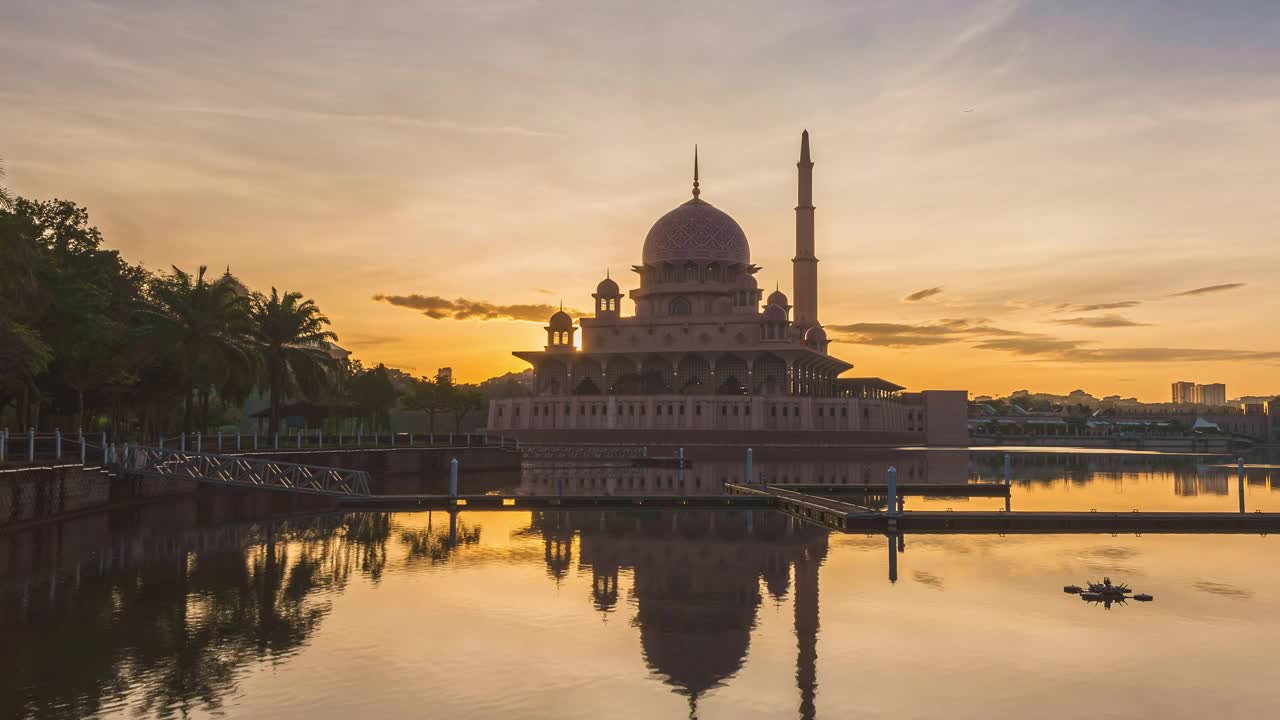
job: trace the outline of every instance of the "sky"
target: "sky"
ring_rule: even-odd
[[[151,268],[228,267],[252,288],[299,290],[319,303],[354,356],[426,376],[447,365],[465,382],[527,367],[509,352],[544,345],[543,319],[554,307],[583,308],[607,270],[629,291],[645,234],[656,218],[688,198],[693,144],[699,145],[702,197],[733,216],[747,233],[761,286],[790,287],[797,154],[801,129],[812,134],[821,319],[853,375],[880,375],[906,386],[1001,394],[1022,389],[1168,400],[1171,381],[1226,382],[1229,396],[1280,393],[1280,201],[1280,2],[1239,0],[1086,1],[630,2],[507,0],[353,3],[329,0],[259,2],[8,0],[0,11],[0,148],[10,189],[28,198],[69,198],[85,206],[112,246]]]

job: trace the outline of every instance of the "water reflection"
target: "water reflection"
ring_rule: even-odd
[[[696,715],[698,698],[734,677],[746,658],[764,591],[779,604],[791,590],[794,567],[795,632],[797,640],[796,678],[801,718],[812,718],[816,683],[816,645],[818,630],[818,573],[828,551],[828,532],[775,512],[690,511],[682,512],[566,512],[534,513],[531,525],[543,537],[548,574],[559,581],[572,564],[572,539],[578,536],[581,568],[592,573],[592,606],[605,614],[616,607],[619,572],[632,571],[636,623],[643,655],[649,669],[688,699],[691,715]]]
[[[235,686],[237,671],[248,663],[287,657],[308,642],[330,610],[329,594],[342,591],[356,572],[376,580],[385,564],[385,542],[391,525],[386,515],[326,516],[192,529],[173,534],[113,533],[108,517],[92,518],[0,537],[0,553],[22,570],[4,574],[0,594],[0,636],[5,637],[6,672],[0,674],[0,716],[13,717],[83,718],[126,703],[137,713],[159,717],[189,716],[193,710],[216,710]]]

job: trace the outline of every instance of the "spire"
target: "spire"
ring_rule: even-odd
[[[561,299],[559,305],[559,310],[562,311],[564,310],[563,299]]]
[[[697,200],[700,194],[699,185],[698,151],[695,143],[695,148],[694,169],[692,194],[694,199]]]
[[[809,144],[809,135],[807,129],[802,132],[802,142],[800,160],[801,163],[811,163]]]
[[[607,267],[606,272],[606,279],[609,279],[610,277],[610,268]]]

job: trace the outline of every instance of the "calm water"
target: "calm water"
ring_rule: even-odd
[[[1280,646],[1280,572],[1275,565],[1277,538],[1221,535],[906,536],[890,581],[890,541],[883,536],[832,535],[773,512],[487,512],[325,515],[284,517],[259,496],[219,496],[152,504],[0,536],[0,717],[386,718],[417,717],[591,718],[960,717],[1268,717],[1274,713],[1275,648]],[[1015,455],[1014,509],[1236,509],[1237,479],[1223,458],[1058,452]],[[956,452],[763,463],[769,477],[837,482],[877,476],[890,462],[922,483],[997,479],[1004,471],[1000,452]],[[528,467],[521,477],[464,479],[507,492],[535,492],[556,481],[567,491],[690,492],[741,469],[729,460],[701,462],[685,474],[611,467]],[[1061,587],[1107,575],[1157,599],[1105,609],[1061,592]],[[1280,469],[1253,467],[1246,472],[1246,501],[1252,509],[1280,511]],[[910,499],[907,506],[999,507],[1004,500]]]

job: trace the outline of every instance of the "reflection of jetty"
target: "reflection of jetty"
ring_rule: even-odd
[[[988,534],[1047,533],[1051,534],[1116,532],[1135,533],[1262,533],[1280,530],[1280,513],[1184,512],[1122,512],[922,511],[880,510],[875,507],[884,504],[885,496],[864,494],[840,500],[828,493],[801,492],[784,486],[727,485],[727,495],[605,495],[576,494],[523,496],[479,495],[412,495],[347,497],[337,500],[344,507],[363,510],[497,510],[594,509],[598,510],[743,508],[776,509],[835,531],[869,533],[925,533]],[[896,494],[939,494],[936,486],[905,486]]]

